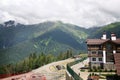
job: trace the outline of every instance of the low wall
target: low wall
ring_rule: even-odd
[[[77,75],[75,71],[74,73],[74,70],[70,67],[72,66],[79,63],[80,62],[84,61],[87,57],[83,57],[85,58],[81,58],[81,59],[67,64],[66,79],[67,80],[83,80],[78,74]]]

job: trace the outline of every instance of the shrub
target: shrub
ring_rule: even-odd
[[[100,69],[99,72],[102,72],[102,69]]]
[[[113,72],[112,68],[111,70],[110,68],[109,72]]]
[[[92,69],[88,69],[88,72],[92,72]]]
[[[98,71],[96,67],[94,70],[94,72],[97,72]]]
[[[92,73],[91,76],[94,76],[96,74]]]
[[[85,70],[83,69],[79,70],[82,72],[85,72]]]
[[[96,66],[93,66],[93,69],[96,69]]]
[[[87,75],[90,76],[92,76],[92,74]]]
[[[98,76],[98,74],[94,74],[94,76]]]
[[[98,67],[99,71],[101,69],[99,65]]]
[[[104,72],[107,72],[109,70],[105,69]]]

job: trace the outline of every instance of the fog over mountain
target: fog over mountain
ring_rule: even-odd
[[[0,23],[10,20],[14,20],[21,23],[26,24],[34,24],[39,23],[45,21],[54,21],[58,20],[62,21],[66,23],[70,23],[78,25],[83,27],[87,27],[100,26],[104,25],[118,21],[120,21],[120,11],[119,9],[120,5],[120,1],[118,0],[0,0]]]

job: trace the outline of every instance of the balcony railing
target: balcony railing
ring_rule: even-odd
[[[87,58],[88,57],[83,57],[85,58],[81,58],[81,59],[67,64],[67,70],[74,79],[75,80],[83,80],[78,74],[77,75],[75,71],[74,73],[74,70],[70,67],[72,66],[80,62],[81,62]]]
[[[116,53],[120,53],[120,50],[117,50]]]
[[[118,47],[116,48],[120,50],[120,47]]]
[[[101,50],[101,48],[97,47],[92,47],[88,48],[88,50]]]
[[[88,53],[88,57],[103,57],[103,54],[91,54],[93,53],[89,54]]]
[[[103,51],[101,50],[91,50],[93,51],[88,51],[89,55],[90,54],[92,53],[93,54],[103,54]]]

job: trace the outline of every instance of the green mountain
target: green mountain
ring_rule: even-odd
[[[0,64],[7,63],[13,63],[23,59],[32,53],[36,52],[36,53],[40,54],[39,53],[43,52],[47,54],[51,53],[55,55],[57,55],[61,52],[63,52],[70,49],[71,51],[72,49],[75,53],[79,53],[81,51],[85,51],[86,47],[85,42],[85,40],[88,36],[87,32],[86,34],[86,29],[79,27],[75,25],[70,24],[66,24],[59,21],[53,22],[46,22],[38,24],[32,25],[25,25],[17,23],[17,24],[13,21],[9,21],[2,24],[0,26],[0,55],[1,53],[0,60]]]
[[[94,34],[93,32],[91,38],[100,38],[105,30],[106,33],[108,38],[110,38],[110,35],[112,32],[115,33],[118,38],[120,38],[120,22],[116,22],[114,23],[113,23],[103,26],[100,28],[98,28],[95,32],[94,30]]]
[[[25,25],[18,23],[17,23],[14,21],[9,21],[2,24],[0,24],[0,61],[0,65],[5,64],[17,62],[28,57],[31,53],[35,53],[39,54],[43,52],[44,53],[48,54],[50,53],[56,55],[57,55],[62,52],[64,52],[67,50],[71,50],[76,54],[80,52],[86,51],[86,43],[85,43],[87,38],[100,38],[104,31],[109,35],[108,37],[110,37],[110,34],[112,32],[116,33],[117,37],[120,37],[120,22],[112,23],[111,24],[100,27],[95,27],[86,29],[72,24],[64,23],[59,21],[53,22],[47,21],[49,22],[44,22],[39,24],[29,25]]]

